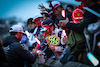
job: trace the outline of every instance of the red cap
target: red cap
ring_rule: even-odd
[[[54,9],[60,6],[61,5],[59,1],[55,1],[51,2],[51,3],[54,8]]]
[[[83,19],[83,11],[80,9],[75,9],[72,14],[72,18],[75,19]]]

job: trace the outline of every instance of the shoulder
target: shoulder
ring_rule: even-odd
[[[10,45],[14,48],[18,48],[22,46],[21,45],[19,42],[15,42]]]

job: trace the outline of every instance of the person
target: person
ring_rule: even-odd
[[[69,19],[69,21],[72,21],[72,16],[71,18],[72,14],[73,10],[74,10],[74,6],[72,5],[67,5],[66,10],[65,8],[66,15]]]
[[[48,11],[42,11],[41,13],[43,17],[43,20],[48,19],[50,17],[47,12]]]
[[[40,31],[42,27],[41,28],[42,19],[41,21],[40,17],[44,17],[39,13],[38,13],[34,15],[32,22],[35,22],[36,24],[36,32],[34,34],[35,37],[39,39],[40,39],[41,35],[40,37],[41,33]],[[37,50],[41,48],[40,47],[38,43],[36,43],[36,48]]]
[[[4,45],[6,45],[4,44],[8,45],[8,47],[6,51],[6,58],[10,66],[11,67],[24,67],[24,61],[28,61],[27,62],[32,64],[33,63],[34,63],[36,59],[36,56],[35,51],[37,50],[33,50],[31,53],[28,51],[19,43],[23,35],[24,31],[23,32],[23,27],[20,25],[15,25],[11,26],[9,30],[10,33],[11,34],[3,39]]]
[[[74,32],[73,30],[70,30],[70,32],[68,36],[66,43],[68,47],[67,47],[67,50],[66,51],[69,50],[70,52],[69,53],[71,52],[71,54],[69,57],[72,55],[75,56],[76,59],[77,59],[77,61],[80,61],[79,56],[80,56],[80,54],[82,54],[84,52],[84,49],[85,49],[85,38],[84,35],[80,35],[80,34],[78,34],[77,32]],[[73,18],[73,21],[71,23],[74,23],[77,24],[77,23],[82,23],[82,20],[83,20],[83,14],[84,12],[80,9],[77,8],[77,9],[76,9],[72,12],[72,18]],[[60,56],[60,61],[64,64],[65,63],[69,62],[67,60],[62,60]],[[65,53],[63,52],[62,56]],[[69,55],[67,52],[66,55],[68,54]],[[73,60],[70,60],[73,61]],[[68,57],[66,56],[66,57]],[[82,60],[81,61],[82,61]]]
[[[63,21],[60,21],[59,23],[62,28],[67,28],[81,34],[83,33],[84,28],[88,26],[89,24],[97,22],[99,20],[97,16],[93,14],[86,10],[85,11],[84,16],[83,14],[84,19],[82,24],[76,24],[70,23],[68,19]],[[100,5],[100,4],[96,3],[98,2],[94,0],[82,0],[82,3],[86,6],[84,7],[87,7],[99,13],[100,13],[100,7],[99,9]],[[80,0],[80,1],[81,1],[81,0]]]
[[[72,54],[79,60],[77,61],[82,63],[83,60],[79,58],[83,58],[82,55],[82,54],[86,52],[85,49],[86,51],[85,46],[85,38],[83,34],[78,34],[80,33],[75,32],[72,30],[70,30],[70,34],[69,34],[66,44],[67,42],[68,48],[71,52],[71,54]],[[81,23],[79,24],[83,23],[83,16],[84,12],[80,9],[76,8],[78,9],[76,9],[72,12],[72,16],[73,20],[71,23],[75,23],[76,24]],[[81,55],[81,56],[80,57],[80,55]]]
[[[54,9],[53,14],[57,17],[58,21],[57,25],[59,29],[61,28],[59,24],[59,21],[62,20],[66,19],[67,16],[64,17],[62,14],[62,11],[65,11],[60,2],[58,1],[52,1],[51,3]],[[67,29],[63,29],[65,30],[67,35],[69,34],[69,30],[66,28]],[[68,19],[70,19],[69,17]]]
[[[37,28],[36,27],[36,23],[31,21],[33,20],[33,18],[29,18],[27,21],[27,24],[29,28],[29,44],[28,42],[29,46],[29,50],[32,50],[36,44],[35,36],[34,35],[36,32]]]
[[[84,28],[88,26],[89,24],[97,22],[99,20],[97,16],[93,14],[88,11],[85,10],[84,15],[83,13],[83,18],[84,18],[82,23],[77,23],[79,24],[74,23],[70,23],[68,19],[61,21],[59,23],[62,28],[67,28],[73,31],[82,35],[83,35]],[[87,7],[88,7],[93,10],[99,13],[100,13],[99,9],[100,10],[99,6],[100,8],[100,4],[96,3],[96,1],[92,0],[86,0],[88,1],[82,0],[82,3]],[[85,64],[87,64],[91,65],[91,63],[87,61],[88,62],[84,61]],[[86,57],[86,53],[84,53],[84,57]],[[83,60],[87,59],[88,58],[84,58]],[[85,46],[84,48],[86,48]]]
[[[66,18],[61,15],[62,10],[64,10],[64,9],[59,1],[52,1],[51,3],[54,9],[54,13],[53,13],[58,19],[59,20],[64,20]]]
[[[74,9],[74,6],[72,5],[67,5],[66,10],[67,10],[72,13]]]
[[[46,39],[48,36],[54,34],[52,33],[54,29],[54,27],[53,20],[49,19],[45,19],[42,24],[42,29],[41,30],[42,34],[40,47],[41,46],[43,47],[40,49],[45,50],[43,49],[47,48],[44,52],[46,53],[47,57],[48,58],[49,58],[54,55],[54,54],[51,49],[50,49],[48,44],[46,40]],[[43,40],[43,38],[44,38],[44,39]]]
[[[41,21],[40,17],[44,17],[39,13],[37,14],[35,14],[32,21],[33,22],[37,23],[36,24],[36,25],[37,30],[35,34],[37,37],[40,33],[41,28],[41,24],[42,20]]]

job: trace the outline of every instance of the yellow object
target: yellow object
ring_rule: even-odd
[[[56,46],[60,44],[60,38],[58,36],[54,35],[49,35],[51,36],[48,36],[46,40],[49,46],[50,45],[55,45]]]

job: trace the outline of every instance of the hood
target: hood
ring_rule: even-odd
[[[5,37],[3,40],[3,46],[5,47],[9,45],[14,42],[18,42],[17,38],[13,35],[12,35]]]

